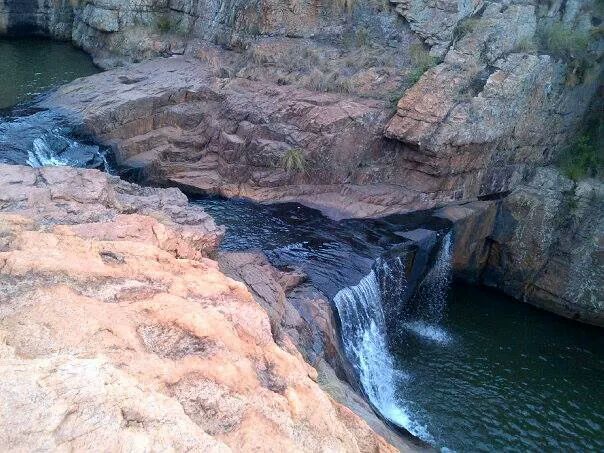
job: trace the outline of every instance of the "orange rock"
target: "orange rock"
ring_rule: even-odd
[[[3,166],[1,174],[16,182],[10,190],[12,194],[23,194],[6,203],[7,186],[0,180],[0,191],[5,199],[0,208],[0,236],[9,238],[0,251],[0,450],[63,449],[121,451],[125,450],[264,451],[395,451],[361,419],[335,402],[308,376],[308,365],[274,343],[268,316],[243,285],[223,275],[215,262],[197,255],[192,244],[214,242],[217,229],[208,229],[206,238],[197,227],[184,228],[157,211],[153,214],[112,214],[109,202],[99,207],[99,197],[81,198],[86,187],[70,186],[71,195],[56,199],[42,188],[27,184],[38,174],[50,174],[66,181],[90,181],[110,199],[113,184],[142,190],[97,172],[64,168],[40,170]],[[170,230],[170,241],[150,232]],[[153,196],[166,196],[159,189],[153,189]],[[68,187],[47,187],[56,193]],[[201,211],[196,213],[199,218],[210,224]],[[187,259],[177,244],[185,246]],[[64,205],[74,207],[73,216]]]

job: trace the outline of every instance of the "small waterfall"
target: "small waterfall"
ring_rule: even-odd
[[[0,118],[0,162],[5,163],[28,165],[33,167],[52,166],[67,166],[91,168],[96,168],[109,171],[111,166],[108,160],[107,150],[97,145],[86,143],[72,136],[72,128],[66,123],[64,119],[48,111],[40,111],[27,116],[12,118],[13,117]]]
[[[442,317],[451,276],[452,235],[449,231],[440,242],[440,246],[430,268],[417,286],[411,285],[407,278],[409,271],[408,267],[414,265],[414,259],[409,260],[404,252],[394,258],[386,259],[380,258],[375,262],[372,270],[357,285],[342,289],[334,298],[340,319],[344,349],[358,376],[361,384],[370,402],[384,417],[415,435],[429,442],[433,440],[426,428],[415,421],[401,394],[400,390],[408,378],[404,371],[397,368],[389,347],[388,329],[404,329],[430,338],[434,341],[444,344],[448,342],[448,335],[436,326],[425,321],[438,322]],[[414,288],[418,288],[414,294],[410,294]]]
[[[88,145],[66,137],[59,131],[53,130],[35,138],[27,151],[28,156],[26,162],[29,165],[33,167],[52,166],[68,166],[107,169],[107,162],[105,154],[97,145]]]
[[[405,407],[404,403],[396,394],[397,384],[406,379],[405,373],[396,369],[393,358],[389,350],[386,323],[382,307],[381,286],[374,269],[356,285],[345,288],[336,294],[334,300],[340,316],[343,342],[345,351],[358,374],[362,387],[373,406],[386,418],[397,425],[424,439],[430,438],[425,428],[413,422]],[[392,275],[390,266],[382,260],[377,260],[376,265],[384,275]]]
[[[419,285],[416,296],[417,301],[416,306],[423,321],[437,323],[442,320],[447,299],[447,293],[450,286],[452,271],[451,262],[453,246],[452,231],[449,231],[443,238],[436,258],[433,265]]]

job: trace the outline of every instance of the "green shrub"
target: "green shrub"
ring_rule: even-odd
[[[289,173],[305,173],[307,170],[307,162],[302,150],[298,148],[292,148],[287,151],[282,158],[281,161],[282,168],[284,169]]]
[[[355,6],[356,6],[357,0],[334,0],[337,7],[350,13]]]
[[[558,164],[559,166],[567,176],[576,181],[588,177],[597,177],[601,179],[604,175],[604,119],[602,113],[602,107],[604,100],[599,97],[590,108],[588,112],[583,120],[581,129],[575,140],[568,146],[559,157]]]
[[[532,38],[524,38],[517,43],[516,47],[516,51],[518,52],[531,54],[535,53],[538,49],[537,50],[537,45]]]
[[[355,38],[356,46],[359,47],[365,47],[369,46],[370,42],[370,35],[368,29],[364,27],[361,27],[355,31]]]
[[[546,51],[554,56],[568,61],[574,59],[584,56],[587,51],[589,40],[589,34],[587,33],[573,30],[561,22],[556,22],[544,28],[540,33],[541,44]]]
[[[555,57],[563,60],[568,64],[567,79],[567,84],[573,86],[581,83],[585,80],[587,73],[592,65],[589,50],[589,33],[582,31],[575,30],[560,22],[556,22],[540,30],[539,35],[540,42],[542,50]]]
[[[563,153],[558,163],[562,171],[571,179],[575,181],[590,177],[601,177],[604,164],[604,159],[602,155],[601,143],[592,136],[586,133],[579,136]]]
[[[398,108],[398,103],[403,96],[405,90],[397,90],[389,93],[388,103],[392,114],[396,113],[396,112]]]
[[[158,31],[162,33],[166,33],[172,30],[173,26],[172,22],[168,16],[162,15],[164,16],[159,16],[156,21],[156,27]]]
[[[413,85],[418,82],[422,75],[428,70],[436,65],[436,59],[429,54],[422,44],[418,43],[411,46],[410,51],[411,69],[407,75],[407,79],[410,84]]]
[[[316,68],[305,78],[304,86],[309,89],[314,91],[323,92],[350,93],[353,89],[353,85],[350,79],[341,77],[336,72],[324,73]]]

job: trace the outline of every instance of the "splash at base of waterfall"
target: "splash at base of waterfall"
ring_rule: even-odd
[[[400,255],[386,259],[379,258],[374,264],[373,270],[356,285],[344,289],[337,293],[334,300],[340,319],[344,349],[357,374],[364,391],[372,405],[387,419],[427,442],[434,442],[427,427],[416,421],[411,408],[404,399],[404,382],[414,378],[395,366],[389,347],[388,326],[396,325],[396,329],[440,345],[448,344],[452,339],[438,324],[443,315],[450,281],[451,267],[452,235],[450,231],[444,236],[427,272],[418,284],[415,294],[410,294],[414,287],[406,280],[409,273],[406,251],[401,250]],[[391,319],[386,320],[383,303],[395,306],[386,311]],[[403,310],[407,303],[412,310]]]
[[[395,368],[392,357],[388,349],[386,326],[382,308],[379,282],[373,270],[358,283],[358,285],[342,289],[334,299],[341,321],[342,335],[345,351],[357,372],[362,386],[369,400],[382,415],[393,423],[406,429],[413,434],[425,440],[431,439],[426,427],[414,422],[404,403],[395,393],[396,383],[408,379],[405,373]]]
[[[436,324],[433,324],[422,321],[405,322],[402,327],[421,339],[444,345],[450,344],[453,340],[452,336],[443,328]]]

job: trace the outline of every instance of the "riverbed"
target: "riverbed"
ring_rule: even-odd
[[[460,451],[604,451],[604,390],[599,380],[604,373],[604,340],[601,330],[556,317],[484,288],[476,288],[450,280],[450,243],[456,239],[448,232],[448,226],[425,213],[378,220],[348,220],[336,222],[322,216],[319,212],[294,204],[264,206],[245,201],[197,197],[190,202],[202,205],[217,221],[228,228],[222,247],[228,250],[262,249],[276,267],[301,267],[314,285],[328,296],[341,317],[348,356],[358,372],[368,398],[381,414],[441,449]],[[85,54],[65,44],[34,40],[0,41],[0,65],[5,76],[0,89],[0,104],[6,108],[0,123],[0,161],[33,165],[76,165],[106,169],[105,150],[73,131],[56,112],[41,112],[30,108],[28,102],[48,90],[77,77],[98,71]],[[399,232],[422,228],[434,231],[437,250],[431,273],[412,302],[419,308],[412,313],[393,310],[397,300],[412,303],[402,296],[409,283],[384,257],[402,241]],[[384,279],[395,281],[390,294],[384,295]]]

